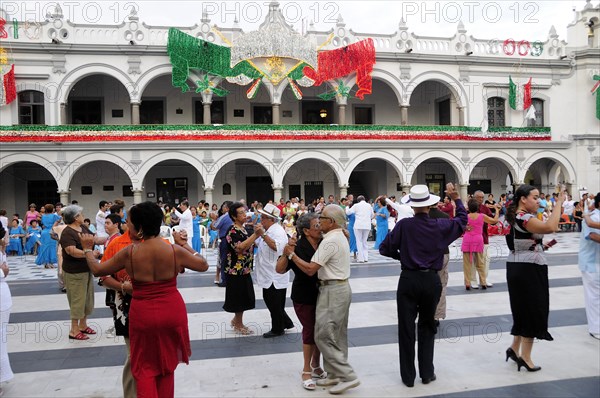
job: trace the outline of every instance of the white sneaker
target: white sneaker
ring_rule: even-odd
[[[489,282],[486,282],[486,287],[490,288],[493,287],[493,283]]]
[[[600,340],[600,334],[592,333],[590,333],[590,337],[591,336],[596,339],[599,340]]]
[[[473,289],[479,289],[479,286],[476,284],[472,284],[471,287]]]
[[[360,382],[359,379],[343,382],[341,382],[330,388],[328,391],[331,394],[340,394],[344,392],[349,389],[354,388],[360,385]]]

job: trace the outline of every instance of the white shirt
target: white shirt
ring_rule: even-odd
[[[104,237],[108,235],[105,230],[105,224],[106,214],[103,210],[99,210],[96,216],[96,235],[100,237]]]
[[[386,203],[394,208],[398,214],[397,218],[395,219],[391,217],[388,218],[388,226],[390,230],[394,228],[395,224],[402,219],[407,218],[414,217],[414,210],[409,206],[405,204],[402,204],[395,202],[388,198],[386,198]]]
[[[355,214],[355,218],[354,229],[371,229],[371,221],[374,217],[374,213],[373,209],[370,204],[365,201],[361,201],[350,208],[346,208],[346,215]]]
[[[0,216],[0,222],[4,228],[4,229],[8,231],[8,218],[4,216]]]
[[[564,201],[563,204],[564,214],[571,215],[573,215],[574,207],[574,200]]]
[[[288,237],[283,227],[279,224],[275,222],[266,232],[266,236],[275,241],[276,246],[276,250],[272,250],[262,237],[257,240],[257,252],[254,261],[257,286],[267,290],[273,284],[276,289],[284,289],[288,287],[289,283],[289,271],[283,274],[276,273],[276,264],[279,257],[283,254],[283,250],[288,241]]]
[[[188,240],[190,240],[189,238],[193,237],[193,217],[190,209],[188,207],[182,214],[176,209],[173,210],[179,220],[179,224],[180,229],[187,231]]]
[[[0,311],[4,311],[9,310],[12,306],[12,300],[10,290],[8,285],[5,280],[4,272],[0,269]],[[0,264],[6,263],[6,254],[1,252],[0,253]],[[4,337],[6,336],[1,336]]]

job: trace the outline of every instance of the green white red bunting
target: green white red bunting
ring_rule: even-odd
[[[16,99],[16,86],[14,70],[14,65],[12,65],[9,71],[5,73],[1,72],[2,82],[0,89],[0,106],[3,106],[9,104]]]
[[[532,103],[531,94],[532,78],[529,79],[528,83],[524,85],[516,84],[513,81],[511,76],[509,76],[509,104],[512,109],[517,110],[526,110],[530,108]]]

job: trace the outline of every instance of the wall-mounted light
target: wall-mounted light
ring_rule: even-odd
[[[319,113],[320,117],[324,119],[328,116],[328,113],[326,109],[321,109]]]
[[[62,44],[62,43],[59,39],[53,38],[51,42],[53,44]]]
[[[593,20],[591,20],[585,25],[587,25],[589,29],[588,30],[588,37],[593,37],[594,35],[594,28],[593,30],[594,24],[595,24]]]
[[[130,39],[129,44],[133,46],[133,45],[137,44],[132,40],[131,41]]]
[[[473,54],[473,51],[468,51],[464,54],[467,56],[469,56]]]
[[[405,52],[408,53],[410,53],[414,50],[412,48],[408,48]]]
[[[558,58],[561,60],[563,60],[567,58],[567,55],[563,55]]]

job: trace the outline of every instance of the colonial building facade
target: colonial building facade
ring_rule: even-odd
[[[288,26],[276,1],[270,4],[264,21],[255,32],[245,33],[238,26],[216,27],[206,15],[193,27],[177,27],[178,31],[205,42],[231,48],[232,61],[242,47],[249,52],[261,45],[285,47],[285,41],[272,42],[280,34],[316,51],[336,50],[368,39],[375,49],[371,94],[356,99],[357,72],[317,85],[306,84],[299,89],[291,79],[260,78],[255,93],[233,80],[190,67],[185,83],[192,89],[186,92],[173,85],[174,62],[169,50],[169,28],[144,24],[134,9],[120,25],[74,24],[66,20],[59,6],[45,21],[16,21],[2,10],[7,38],[0,41],[15,72],[17,99],[0,108],[0,208],[23,213],[29,203],[79,200],[91,217],[100,199],[124,198],[128,204],[152,199],[175,203],[182,197],[213,202],[243,198],[264,201],[298,196],[309,200],[322,195],[365,194],[371,198],[383,193],[396,195],[418,183],[428,183],[432,192],[441,193],[446,182],[459,183],[463,195],[478,189],[497,196],[527,182],[546,192],[554,192],[561,183],[578,199],[580,190],[600,191],[600,126],[594,76],[600,75],[600,7],[583,0],[564,41],[551,26],[546,41],[530,43],[523,38],[475,39],[460,22],[453,37],[424,37],[413,34],[402,20],[393,33],[356,33],[339,17],[331,31],[317,31],[312,25],[303,36]],[[510,78],[519,89],[531,80],[531,109],[512,109]],[[254,64],[278,61],[282,70],[289,67],[289,58],[258,56]]]

